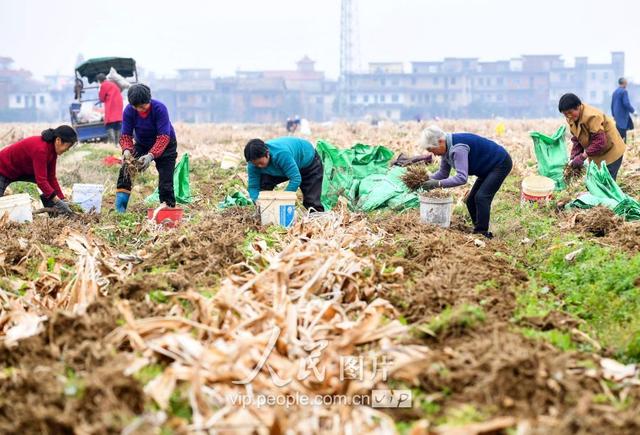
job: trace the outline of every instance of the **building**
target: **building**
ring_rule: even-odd
[[[490,62],[483,62],[476,58],[447,58],[438,62],[412,62],[407,72],[401,62],[371,63],[367,73],[354,74],[350,76],[350,94],[345,115],[350,118],[370,117],[396,120],[437,117],[460,117],[483,118],[498,116],[507,117],[534,117],[557,116],[557,101],[562,94],[568,92],[576,93],[585,101],[605,111],[609,110],[611,94],[617,85],[617,79],[624,74],[624,52],[612,52],[610,64],[590,64],[586,57],[577,57],[573,66],[566,66],[560,55],[527,55],[514,59]]]
[[[388,62],[372,62],[366,71],[347,75],[348,87],[340,87],[337,81],[328,79],[323,71],[317,70],[313,60],[306,56],[297,61],[295,69],[238,71],[231,77],[214,77],[210,69],[178,69],[175,78],[160,78],[139,68],[140,79],[151,86],[154,96],[166,104],[173,120],[194,123],[229,122],[284,123],[288,117],[298,116],[319,122],[340,118],[405,120],[436,118],[489,118],[494,117],[519,118],[558,117],[557,103],[561,95],[567,92],[576,93],[585,101],[609,113],[611,95],[617,86],[617,79],[624,74],[625,53],[613,52],[609,63],[590,63],[586,57],[579,57],[569,66],[560,55],[526,55],[506,60],[482,61],[478,58],[448,57],[440,61]],[[0,121],[68,121],[68,105],[72,98],[73,76],[48,76],[42,81],[34,80],[29,71],[12,68],[13,59],[0,56]],[[632,104],[640,107],[640,88],[631,82],[629,88]],[[339,97],[340,89],[348,89],[348,93]]]
[[[259,122],[263,123],[284,122],[286,118],[297,115],[314,120],[323,121],[332,117],[335,100],[336,83],[326,79],[324,72],[316,70],[314,61],[306,56],[297,62],[297,68],[293,70],[238,71],[233,77],[212,78],[210,70],[198,69],[179,69],[177,78],[154,80],[151,84],[155,94],[166,103],[174,120],[190,122]]]

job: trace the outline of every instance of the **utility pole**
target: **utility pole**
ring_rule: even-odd
[[[356,10],[357,12],[356,0],[341,0],[341,22],[340,45],[340,73],[338,91],[338,112],[341,117],[347,118],[351,115],[352,76],[355,68],[354,61],[357,51],[356,23],[357,21]]]

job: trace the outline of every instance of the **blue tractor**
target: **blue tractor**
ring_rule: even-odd
[[[74,101],[70,106],[70,114],[72,126],[77,130],[79,141],[85,142],[106,141],[108,136],[102,119],[98,119],[102,104],[98,99],[99,86],[96,77],[99,73],[108,74],[112,67],[130,83],[138,83],[138,78],[135,60],[131,58],[106,57],[89,59],[77,67],[75,71]]]

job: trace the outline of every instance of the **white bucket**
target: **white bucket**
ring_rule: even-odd
[[[235,154],[228,152],[224,152],[222,157],[221,164],[221,169],[231,169],[236,168],[240,165],[241,159],[241,157]]]
[[[0,218],[6,213],[8,213],[10,221],[21,223],[26,222],[31,222],[33,219],[31,204],[31,197],[27,194],[18,194],[14,195],[9,195],[0,197]]]
[[[537,202],[544,203],[550,198],[555,189],[555,183],[553,179],[546,177],[537,175],[533,175],[524,178],[522,182],[521,199],[521,203],[532,202]]]
[[[453,199],[450,195],[448,198],[434,198],[426,196],[420,196],[420,209],[421,221],[425,223],[437,225],[447,229],[450,225],[451,217],[453,206]]]
[[[295,217],[295,212],[296,192],[269,191],[261,191],[257,201],[257,205],[260,212],[262,225],[276,224],[287,228],[293,224]]]
[[[100,213],[101,210],[102,198],[105,186],[97,184],[74,184],[72,190],[72,201],[77,204],[86,212],[91,212]]]

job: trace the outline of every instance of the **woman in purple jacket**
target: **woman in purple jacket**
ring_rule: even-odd
[[[492,238],[493,234],[489,231],[491,204],[495,195],[512,169],[512,159],[508,153],[503,147],[488,139],[471,133],[456,133],[448,134],[436,126],[431,126],[423,131],[419,144],[428,151],[441,157],[440,168],[423,186],[424,190],[429,190],[440,187],[449,188],[466,184],[469,175],[476,175],[477,179],[465,200],[467,208],[474,226],[474,233],[481,234],[488,238]],[[456,171],[455,175],[449,176],[452,168]]]
[[[177,144],[175,132],[169,118],[168,110],[164,104],[152,98],[150,88],[143,84],[135,84],[128,89],[128,99],[129,103],[124,110],[120,145],[123,151],[123,156],[125,160],[135,157],[141,171],[146,170],[154,160],[159,176],[159,201],[170,207],[175,207],[175,198],[173,184],[173,174],[177,157]],[[115,208],[117,212],[125,212],[127,207],[131,191],[132,183],[124,164],[120,170],[117,184]]]

